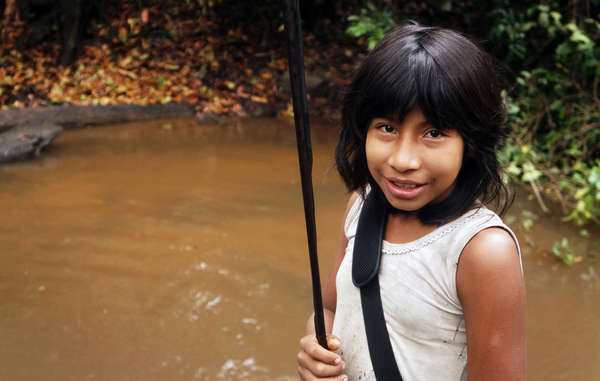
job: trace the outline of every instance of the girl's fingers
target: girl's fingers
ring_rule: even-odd
[[[319,378],[314,375],[308,370],[302,367],[302,366],[298,366],[298,373],[300,377],[301,380],[306,381],[320,380],[327,381],[347,381],[348,377],[347,376],[342,374],[332,377]]]
[[[327,337],[327,343],[329,350],[333,351],[337,351],[341,346],[341,343],[337,337],[330,335],[328,336]]]
[[[313,357],[301,350],[298,354],[298,363],[300,367],[308,371],[313,375],[322,378],[327,377],[331,377],[335,376],[340,375],[345,365],[343,361],[339,361],[337,364],[333,365],[317,360]]]
[[[300,341],[300,348],[309,355],[309,356],[318,361],[333,365],[339,365],[342,360],[340,356],[336,353],[330,350],[328,350],[319,345],[314,335],[309,335],[304,337]],[[336,350],[340,347],[339,340],[331,335],[328,339],[328,345],[332,350]]]

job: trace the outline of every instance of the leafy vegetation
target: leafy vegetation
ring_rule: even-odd
[[[366,36],[369,50],[374,48],[378,41],[382,39],[389,30],[398,25],[398,22],[392,12],[389,3],[384,9],[380,10],[371,2],[368,2],[365,8],[360,11],[360,14],[355,15],[351,15],[347,18],[350,24],[346,32],[356,37]]]
[[[553,246],[552,251],[553,255],[558,259],[569,265],[571,265],[582,260],[582,256],[576,256],[570,246],[569,242],[567,238],[563,238],[560,242],[556,242]]]
[[[549,3],[545,5],[534,5],[527,10],[527,17],[519,24],[512,25],[523,33],[505,34],[498,31],[502,29],[502,18],[491,31],[492,35],[508,37],[509,57],[524,59],[526,51],[537,48],[534,37],[552,47],[546,58],[548,63],[539,62],[533,69],[519,71],[515,78],[516,85],[507,97],[509,120],[515,131],[504,152],[509,172],[531,186],[543,208],[546,208],[542,200],[543,193],[553,195],[561,204],[566,219],[581,225],[591,221],[600,224],[600,160],[596,159],[600,153],[600,113],[597,89],[600,76],[600,54],[596,44],[600,39],[600,23],[588,17],[578,23],[573,20],[565,21],[556,4]]]
[[[466,2],[426,1],[428,12],[410,14],[406,9],[398,11],[399,16],[421,19],[436,24],[431,15],[446,16],[451,26],[464,30],[477,32],[476,38],[486,41],[485,46],[496,58],[506,80],[504,92],[509,120],[513,132],[501,154],[511,180],[525,185],[531,190],[542,209],[547,212],[556,204],[566,220],[581,226],[590,223],[600,225],[600,101],[598,97],[598,88],[600,77],[600,0],[588,1],[578,6],[578,2],[556,1],[533,1],[495,0],[473,4]],[[390,13],[389,6],[379,10],[370,2],[359,14],[349,17],[348,33],[356,37],[363,37],[368,34],[370,48],[393,26],[394,15]],[[568,242],[565,238],[552,249],[556,257],[569,264],[574,263],[574,256]],[[525,230],[531,229],[532,221],[524,221]],[[587,230],[583,229],[582,236],[586,236]],[[475,20],[484,20],[478,24]]]

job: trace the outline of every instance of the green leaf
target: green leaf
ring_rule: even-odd
[[[560,246],[558,242],[555,242],[553,246],[552,251],[556,257],[561,257],[562,254]]]
[[[523,171],[522,180],[525,182],[532,182],[539,179],[542,175],[541,171],[535,168],[535,166],[530,162],[526,162],[523,166]]]
[[[507,167],[506,171],[511,174],[517,176],[521,175],[521,169],[513,162],[512,161],[508,167]]]
[[[529,232],[533,224],[533,220],[529,218],[523,220],[523,226],[527,232]]]
[[[564,188],[568,188],[572,187],[572,185],[570,181],[566,179],[561,179],[559,182],[559,186],[564,189]]]
[[[593,185],[598,189],[600,189],[600,168],[598,167],[594,167],[590,172],[588,179],[589,183]]]
[[[539,16],[538,21],[541,26],[545,28],[549,26],[549,15],[547,12],[543,12],[539,14]]]
[[[555,11],[553,11],[549,13],[553,19],[555,23],[555,24],[559,24],[562,17],[562,16],[559,12]]]
[[[576,191],[575,196],[574,194],[575,199],[581,199],[586,195],[587,195],[590,190],[589,187],[584,187],[586,188],[581,188]]]

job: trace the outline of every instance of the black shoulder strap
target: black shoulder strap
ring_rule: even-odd
[[[377,381],[397,381],[402,379],[396,363],[385,321],[382,305],[378,277],[382,246],[382,242],[387,218],[387,206],[380,191],[374,187],[366,198],[359,218],[355,240],[353,255],[352,277],[354,285],[360,288],[361,294],[361,301],[370,356]]]

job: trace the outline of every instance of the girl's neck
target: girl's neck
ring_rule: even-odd
[[[388,217],[384,239],[389,242],[394,243],[407,243],[416,240],[433,231],[437,228],[437,225],[430,225],[422,223],[418,218],[416,213],[411,213],[402,212],[398,213],[389,214]]]
[[[390,243],[408,243],[414,241],[435,230],[440,226],[437,224],[426,224],[420,221],[416,212],[408,212],[396,210],[389,214],[387,219],[386,230],[383,238]],[[476,200],[471,209],[481,208],[486,206],[480,200]],[[444,221],[444,225],[452,221]]]

